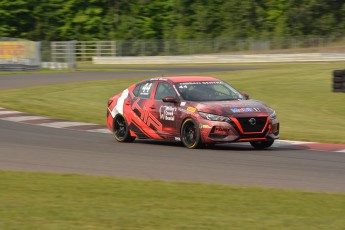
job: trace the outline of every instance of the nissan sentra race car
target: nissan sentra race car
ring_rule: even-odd
[[[108,100],[107,117],[107,127],[113,133],[116,140],[120,142],[130,142],[136,139],[151,139],[181,141],[188,148],[199,148],[206,144],[211,144],[237,142],[248,142],[256,149],[264,149],[270,147],[279,136],[279,123],[275,111],[262,102],[249,99],[247,95],[243,95],[228,84],[216,78],[196,76],[178,76],[176,77],[164,77],[145,80],[131,86]]]

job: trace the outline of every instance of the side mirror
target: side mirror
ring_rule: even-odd
[[[249,96],[246,92],[242,92],[242,96],[246,99],[244,100],[249,100]]]
[[[161,101],[165,102],[174,103],[178,103],[179,100],[177,100],[179,99],[173,96],[167,96],[161,99],[163,100]]]

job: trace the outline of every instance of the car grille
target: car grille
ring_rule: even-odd
[[[268,121],[268,117],[266,116],[262,117],[243,117],[231,118],[234,122],[238,128],[243,134],[258,133],[262,133],[267,125]]]

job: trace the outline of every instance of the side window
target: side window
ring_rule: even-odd
[[[134,90],[133,89],[133,94],[137,97],[138,97],[140,88],[141,86],[141,84],[137,84]]]
[[[145,98],[149,98],[153,88],[154,84],[153,82],[147,82],[142,84],[141,84],[138,95],[138,97]]]
[[[224,86],[219,84],[220,85],[215,85],[213,86],[216,92],[217,92],[224,95],[229,95],[229,90],[225,87]]]
[[[156,100],[160,100],[165,97],[168,96],[177,96],[175,91],[168,83],[160,82],[158,85],[154,99]]]

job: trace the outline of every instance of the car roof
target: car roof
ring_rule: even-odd
[[[213,77],[199,76],[174,76],[170,77],[162,77],[169,80],[175,83],[186,82],[190,82],[207,81],[221,81],[218,79]]]

